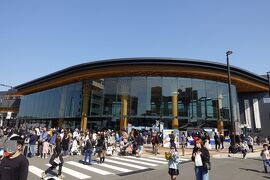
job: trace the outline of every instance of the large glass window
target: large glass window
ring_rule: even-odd
[[[130,97],[130,116],[144,117],[146,114],[146,106],[147,102],[145,96],[147,93],[147,81],[146,77],[133,77],[131,82]]]
[[[158,119],[159,118],[161,114],[162,96],[162,78],[160,77],[148,77],[147,80],[147,92],[146,97],[147,113],[146,111],[147,116],[152,116]]]
[[[72,84],[44,91],[28,95],[23,97],[18,117],[31,118],[35,118],[40,119],[45,118],[76,117],[80,116],[81,112],[80,108],[81,104],[81,82]]]
[[[190,104],[192,101],[192,90],[191,79],[189,78],[178,78],[178,114],[180,117],[180,119],[189,119],[190,115],[190,111],[189,106],[190,108]]]
[[[178,82],[177,78],[163,77],[162,80],[162,112],[162,116],[173,116],[173,106],[176,106],[177,109],[177,101],[174,105],[173,103],[173,99],[174,95],[177,99],[178,95],[178,91],[177,90],[178,86]]]
[[[213,81],[193,78],[179,77],[136,77],[118,77],[88,80],[89,86],[88,127],[93,128],[98,126],[99,128],[108,127],[119,128],[120,120],[124,114],[129,124],[133,126],[138,126],[151,128],[156,122],[156,120],[160,120],[164,122],[165,128],[170,128],[171,124],[171,120],[177,116],[181,127],[185,125],[213,125],[217,119],[229,120],[229,113],[228,88],[227,83]],[[22,97],[20,109],[18,117],[26,119],[51,119],[65,118],[73,126],[78,126],[81,117],[82,105],[82,82],[80,82],[39,92]],[[239,114],[237,114],[237,94],[235,86],[232,85],[232,89],[233,109],[234,119],[239,119]],[[78,122],[73,121],[76,117]]]
[[[217,83],[214,81],[206,81],[206,96],[207,98],[205,99],[206,109],[206,115],[208,120],[216,120],[218,115],[218,105],[217,88]]]
[[[206,96],[205,85],[205,81],[203,80],[196,79],[192,79],[192,103],[190,107],[191,109],[192,114],[191,121],[196,121],[200,120],[201,121],[205,119],[205,102],[207,98]]]

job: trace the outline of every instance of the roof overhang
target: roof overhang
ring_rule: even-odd
[[[15,87],[18,95],[24,95],[33,93],[80,81],[88,79],[93,79],[113,77],[132,76],[166,76],[185,77],[196,78],[219,81],[222,82],[227,82],[228,77],[227,72],[227,66],[223,64],[205,61],[185,59],[165,58],[126,58],[124,59],[116,59],[86,63],[70,67],[20,85]],[[242,69],[232,66],[231,69],[231,78],[232,82],[237,88],[237,92],[268,92],[268,84],[267,79],[263,77]]]

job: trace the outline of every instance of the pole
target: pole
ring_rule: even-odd
[[[269,75],[270,71],[268,73],[267,71],[267,76],[269,88],[269,98],[270,96],[270,79]]]
[[[231,130],[232,136],[233,138],[231,144],[233,148],[235,145],[235,129],[234,125],[233,114],[232,109],[233,111],[232,104],[231,88],[231,77],[230,70],[229,55],[232,54],[232,51],[228,51],[226,52],[227,60],[227,66],[228,78],[228,82],[229,98],[229,112],[230,112],[229,114],[231,122]]]

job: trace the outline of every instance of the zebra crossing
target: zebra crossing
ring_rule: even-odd
[[[164,158],[156,157],[145,157],[139,158],[132,156],[113,156],[105,158],[105,163],[99,164],[93,160],[92,165],[85,165],[78,161],[74,160],[66,161],[62,169],[62,173],[66,179],[101,179],[98,177],[102,176],[104,177],[109,175],[114,176],[123,176],[127,175],[134,174],[146,171],[153,170],[159,166],[165,166],[168,162]],[[41,167],[37,167],[34,165],[29,165],[29,172],[32,180],[33,178],[40,179],[41,177],[41,173],[51,165],[46,163]],[[46,179],[55,178],[53,179],[59,180],[55,174],[47,174]],[[189,159],[180,158],[182,163],[190,161]]]

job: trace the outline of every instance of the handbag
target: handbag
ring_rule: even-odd
[[[169,152],[165,152],[165,158],[166,160],[170,160],[172,158],[172,154]]]
[[[53,162],[57,164],[60,164],[61,162],[59,157],[58,157],[56,158],[55,158]]]
[[[102,151],[102,147],[101,146],[97,146],[95,151],[97,152],[97,153]]]

